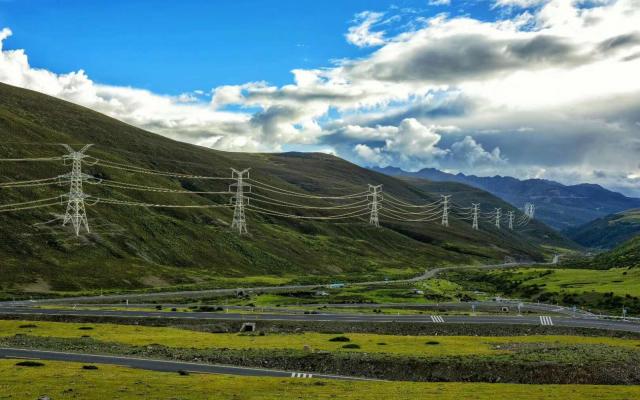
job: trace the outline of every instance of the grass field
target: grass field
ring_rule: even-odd
[[[611,292],[616,295],[627,296],[640,296],[640,269],[613,268],[608,270],[568,269],[518,269],[506,272],[498,271],[490,273],[496,275],[513,274],[510,279],[522,282],[522,287],[533,286],[543,286],[546,291],[553,292],[578,293],[589,292],[607,293]]]
[[[192,400],[213,399],[219,400],[270,399],[332,399],[365,400],[384,398],[397,400],[418,399],[456,400],[461,399],[484,400],[549,400],[553,399],[590,400],[630,400],[640,398],[640,386],[554,385],[528,385],[506,384],[384,382],[330,381],[311,379],[255,378],[220,375],[193,374],[184,376],[178,374],[147,371],[107,365],[97,365],[98,370],[85,370],[80,363],[55,362],[43,361],[43,367],[22,367],[14,365],[21,360],[0,360],[0,399],[23,400],[32,400],[45,395],[53,399],[70,399],[99,400],[107,398],[124,400],[135,399],[171,399]]]
[[[173,328],[107,324],[90,324],[47,322],[11,321],[0,321],[0,335],[5,337],[20,334],[43,337],[74,338],[90,337],[95,340],[138,346],[144,346],[155,344],[178,348],[194,348],[198,349],[215,348],[238,349],[279,349],[302,350],[307,346],[311,349],[330,351],[350,351],[422,356],[427,357],[466,355],[494,355],[510,353],[510,352],[496,347],[503,344],[530,343],[540,343],[558,345],[605,345],[637,349],[640,344],[640,340],[614,338],[571,336],[516,336],[494,337],[470,336],[401,336],[351,333],[344,335],[316,333],[276,334],[267,334],[263,336],[255,334],[207,333]],[[359,349],[343,349],[344,344],[357,344]],[[349,341],[334,341],[330,339],[343,336]]]

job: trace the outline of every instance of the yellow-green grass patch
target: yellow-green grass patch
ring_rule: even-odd
[[[576,344],[595,345],[600,344],[637,349],[640,344],[640,340],[603,337],[561,336],[519,336],[497,337],[467,336],[405,336],[353,333],[341,335],[320,333],[267,334],[263,336],[255,334],[221,333],[209,333],[166,327],[152,327],[128,325],[19,321],[0,321],[0,336],[8,337],[17,334],[25,334],[42,337],[79,338],[86,335],[96,340],[139,346],[157,344],[175,348],[277,349],[303,350],[307,346],[313,349],[329,351],[354,351],[374,353],[386,353],[429,357],[463,355],[487,355],[508,353],[508,350],[496,348],[499,344],[528,343],[543,343],[555,345],[572,345]],[[360,349],[345,349],[341,347],[347,342],[331,341],[335,336],[347,336],[350,342],[359,345]],[[425,345],[431,341],[437,341],[438,345]],[[379,345],[382,341],[385,345]]]
[[[401,400],[408,399],[427,399],[450,400],[466,399],[481,400],[547,400],[563,398],[575,400],[628,400],[640,398],[640,386],[552,385],[488,384],[484,383],[427,383],[405,382],[375,382],[305,379],[244,377],[223,375],[192,374],[184,376],[174,373],[148,371],[95,363],[97,370],[84,370],[81,363],[40,361],[46,365],[38,367],[21,367],[14,365],[20,360],[0,360],[0,399],[31,400],[45,395],[57,400],[68,399],[99,400],[109,398],[124,400],[143,399],[171,399],[192,400],[213,399],[220,400],[243,399],[266,400],[301,399],[320,399],[371,400],[385,398]]]

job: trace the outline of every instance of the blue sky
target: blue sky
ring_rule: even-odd
[[[593,182],[640,197],[640,79],[640,6],[636,0],[512,0],[270,1],[156,1],[0,0],[0,82],[35,90],[86,106],[131,124],[171,138],[221,150],[274,152],[291,150],[328,152],[365,166],[397,166],[411,171],[433,166],[450,172],[552,179],[566,183]]]
[[[28,49],[32,66],[45,68],[60,73],[81,68],[96,81],[107,84],[139,87],[162,93],[173,94],[225,85],[264,80],[276,85],[290,83],[292,68],[329,67],[333,59],[362,57],[372,50],[350,46],[342,36],[357,13],[366,10],[410,9],[412,15],[430,16],[440,12],[468,13],[484,18],[493,18],[485,2],[460,2],[458,7],[429,6],[426,0],[367,1],[363,0],[331,0],[320,3],[297,0],[281,0],[273,2],[255,0],[221,1],[188,0],[174,1],[131,0],[118,1],[6,0],[0,3],[0,26],[10,26],[14,34],[6,43],[7,47]]]

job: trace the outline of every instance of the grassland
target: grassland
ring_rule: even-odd
[[[427,399],[450,400],[466,399],[479,400],[548,400],[562,398],[576,400],[631,400],[640,397],[640,386],[547,385],[488,384],[476,383],[434,383],[331,381],[312,379],[263,378],[194,374],[183,376],[177,374],[147,371],[107,365],[99,365],[97,370],[82,369],[83,364],[75,363],[44,361],[41,367],[21,367],[14,365],[20,360],[0,360],[0,400],[30,400],[46,395],[54,399],[70,399],[99,400],[107,398],[125,400],[142,399],[187,399],[245,400],[319,399],[371,400],[385,398],[402,400],[409,399]]]
[[[569,293],[580,293],[587,292],[610,293],[622,296],[640,296],[640,269],[614,268],[607,270],[567,269],[517,269],[506,273],[513,280],[522,282],[521,286],[525,288],[533,286],[542,287],[548,292]],[[503,272],[492,272],[492,274],[506,274]]]
[[[575,305],[597,312],[610,312],[619,314],[623,306],[632,314],[640,314],[640,268],[613,268],[605,270],[570,268],[516,268],[516,269],[485,271],[480,270],[450,271],[443,274],[442,278],[455,283],[467,291],[479,291],[496,294],[508,297],[525,299],[550,303],[557,303],[569,306]]]
[[[337,352],[385,353],[389,354],[428,357],[508,354],[510,350],[504,350],[512,345],[542,344],[555,346],[602,345],[636,350],[640,345],[640,340],[603,337],[566,336],[546,335],[492,337],[472,336],[403,336],[351,333],[347,335],[327,334],[322,333],[266,334],[208,333],[168,327],[151,327],[128,325],[64,323],[52,322],[2,321],[0,323],[0,337],[8,337],[20,334],[42,337],[67,338],[78,338],[89,337],[97,341],[136,346],[160,345],[174,348],[217,349],[261,349],[270,350],[279,349],[303,351],[304,349]],[[358,348],[344,348],[344,344],[357,344]]]

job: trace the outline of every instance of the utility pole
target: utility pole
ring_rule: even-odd
[[[375,186],[370,184],[368,186],[369,193],[368,197],[370,198],[369,206],[371,211],[370,214],[370,219],[369,223],[374,226],[379,227],[379,215],[378,215],[380,207],[378,203],[382,201],[382,185]]]
[[[500,223],[502,212],[501,208],[496,208],[495,211],[495,225],[497,229],[500,229]]]
[[[508,225],[510,230],[513,230],[514,213],[513,211],[509,211],[508,214]]]
[[[479,206],[481,205],[478,203],[472,203],[473,209],[473,216],[472,229],[477,230],[479,229],[478,222]]]
[[[62,225],[64,226],[68,223],[71,222],[77,236],[79,236],[80,227],[83,226],[88,234],[90,232],[84,204],[84,200],[89,196],[84,194],[82,185],[83,181],[93,177],[89,175],[82,173],[82,166],[83,160],[86,156],[85,152],[93,144],[87,144],[81,150],[76,151],[67,144],[61,144],[70,152],[62,157],[64,161],[71,160],[72,166],[71,172],[60,176],[60,178],[68,178],[70,182],[70,189],[67,195],[68,199],[66,211]]]
[[[239,235],[247,233],[245,211],[245,199],[248,204],[249,199],[244,196],[245,192],[250,192],[251,186],[243,181],[245,178],[249,179],[249,168],[245,169],[241,171],[231,168],[232,174],[232,179],[236,179],[236,182],[229,186],[229,192],[233,191],[233,187],[235,187],[235,195],[231,200],[232,204],[234,204],[234,209],[233,220],[231,226],[231,230],[236,229]]]
[[[440,195],[443,199],[443,213],[442,218],[441,225],[447,227],[449,226],[448,211],[449,213],[448,202],[451,195]]]

